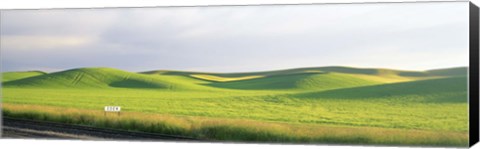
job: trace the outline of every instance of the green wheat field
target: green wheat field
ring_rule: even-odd
[[[365,144],[421,146],[456,146],[463,147],[468,145],[467,67],[419,71],[407,71],[387,69],[371,69],[334,66],[245,73],[221,73],[174,71],[165,70],[141,72],[131,72],[110,68],[82,68],[50,73],[36,71],[14,72],[6,72],[2,74],[2,108],[4,116],[91,126],[186,136],[213,141],[326,144]],[[121,116],[113,113],[104,114],[103,106],[122,106]]]

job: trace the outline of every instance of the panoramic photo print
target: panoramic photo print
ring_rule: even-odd
[[[131,8],[15,10],[7,10],[1,12],[1,93],[3,128],[2,137],[8,138],[104,140],[132,140],[214,142],[302,144],[344,144],[467,147],[469,138],[467,77],[469,62],[468,23],[468,2],[439,3],[347,4],[228,6]]]

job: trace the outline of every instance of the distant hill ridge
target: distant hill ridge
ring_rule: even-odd
[[[436,69],[424,71],[416,71],[400,70],[380,68],[359,68],[340,66],[327,66],[325,67],[311,67],[299,68],[276,70],[269,71],[249,72],[227,73],[204,72],[186,71],[164,70],[156,70],[141,72],[139,73],[150,74],[170,74],[179,75],[202,74],[206,74],[222,76],[228,77],[232,77],[250,75],[268,75],[285,74],[289,74],[298,72],[313,71],[338,72],[339,73],[362,74],[371,75],[394,74],[397,74],[401,76],[409,76],[413,77],[422,76],[438,76],[461,75],[466,75],[467,71],[467,67],[459,67],[440,69]]]
[[[388,69],[358,68],[335,66],[330,67],[318,67],[256,72],[230,73],[218,73],[198,72],[176,71],[160,70],[135,73],[112,68],[81,68],[52,73],[46,73],[37,71],[19,72],[9,72],[3,73],[2,82],[4,87],[36,87],[59,88],[138,88],[159,89],[202,90],[218,88],[231,89],[252,89],[256,90],[293,89],[329,89],[391,83],[443,77],[466,76],[467,72],[467,68],[463,67],[431,70],[427,71],[408,71]]]

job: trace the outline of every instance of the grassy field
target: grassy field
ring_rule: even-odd
[[[468,142],[467,81],[465,68],[456,68],[426,71],[405,71],[385,69],[364,69],[344,67],[319,67],[247,73],[215,73],[170,71],[164,70],[135,73],[109,68],[82,68],[53,73],[31,72],[9,72],[3,74],[3,111],[6,116],[106,127],[189,136],[213,140],[261,142],[366,144],[445,146],[466,146]],[[122,106],[122,116],[103,115],[103,107],[109,105]]]

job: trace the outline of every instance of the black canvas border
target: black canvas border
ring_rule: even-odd
[[[469,143],[470,147],[476,144],[479,140],[479,113],[480,115],[479,106],[479,9],[476,5],[469,1],[469,42],[470,58],[469,63],[470,61],[469,72]]]

